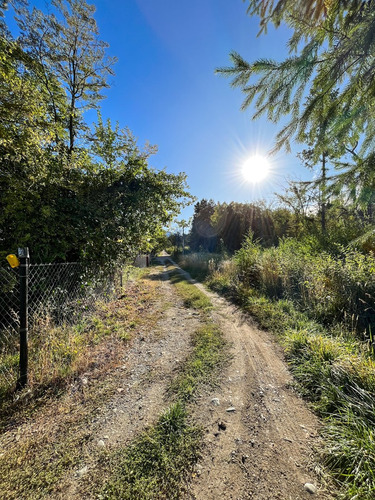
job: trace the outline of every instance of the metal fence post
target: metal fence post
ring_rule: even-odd
[[[18,254],[20,261],[19,273],[20,285],[20,309],[19,313],[20,325],[20,347],[19,370],[19,378],[17,382],[17,389],[21,389],[27,384],[28,378],[28,288],[29,266],[29,248],[18,248]]]

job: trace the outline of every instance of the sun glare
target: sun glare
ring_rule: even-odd
[[[265,156],[259,155],[258,154],[250,157],[245,161],[242,167],[242,174],[245,180],[252,183],[257,183],[263,180],[267,177],[270,172],[270,164],[268,160]]]

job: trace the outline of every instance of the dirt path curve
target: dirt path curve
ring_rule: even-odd
[[[317,445],[319,424],[318,420],[292,388],[293,380],[284,360],[282,351],[269,334],[258,330],[238,308],[216,294],[208,292],[200,283],[195,285],[209,296],[214,306],[213,319],[221,328],[226,338],[232,345],[232,360],[217,392],[203,395],[197,403],[196,417],[206,429],[205,450],[204,455],[198,466],[189,497],[201,500],[216,499],[296,500],[309,498],[330,499],[334,496],[324,489],[312,468],[313,449]],[[312,483],[316,488],[316,493],[309,493],[305,488],[305,483]]]

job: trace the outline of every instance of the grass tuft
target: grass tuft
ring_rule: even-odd
[[[180,498],[184,488],[184,479],[192,469],[199,457],[199,452],[202,435],[201,430],[189,424],[186,408],[178,401],[165,411],[161,416],[155,426],[142,433],[131,446],[117,453],[112,459],[114,466],[114,472],[111,478],[104,486],[102,497],[106,499],[175,499]]]
[[[199,310],[206,312],[212,309],[212,304],[209,298],[195,286],[190,283],[185,279],[183,275],[177,268],[173,267],[173,270],[169,271],[170,276],[170,280],[172,284],[174,284],[180,296],[183,298],[185,307],[190,307],[194,309]]]
[[[213,374],[226,360],[227,356],[225,348],[226,344],[223,338],[223,335],[219,328],[213,323],[207,323],[195,333],[193,340],[193,352],[186,362],[181,372],[172,383],[170,389],[170,393],[176,394],[178,399],[182,401],[187,401],[192,398],[198,386],[202,384],[212,384]]]

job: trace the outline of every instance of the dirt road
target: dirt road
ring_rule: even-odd
[[[222,378],[221,386],[216,392],[202,396],[197,403],[196,417],[206,429],[205,457],[199,462],[191,493],[192,497],[198,499],[252,499],[260,500],[283,499],[298,500],[312,497],[322,499],[334,498],[320,483],[314,471],[314,449],[318,443],[319,421],[293,389],[293,380],[283,359],[283,353],[270,334],[258,330],[249,318],[233,305],[215,294],[209,292],[200,284],[196,284],[211,300],[214,305],[213,319],[220,326],[231,346],[232,361]]]
[[[0,437],[0,464],[1,470],[0,497],[10,499],[96,499],[112,472],[107,465],[107,458],[130,444],[139,433],[157,420],[161,413],[170,403],[167,389],[192,350],[191,337],[205,318],[186,306],[169,279],[167,268],[160,267],[152,270],[141,283],[135,285],[125,295],[133,294],[141,308],[139,314],[143,319],[135,329],[129,342],[122,344],[110,339],[99,346],[98,360],[59,398],[51,400],[30,418],[21,419],[14,424],[10,422]],[[209,292],[201,284],[194,284],[210,297],[213,305],[212,320],[219,325],[230,347],[231,359],[222,373],[217,373],[217,388],[202,390],[190,410],[195,421],[205,429],[203,454],[186,486],[185,499],[207,500],[214,499],[296,500],[309,498],[330,499],[335,496],[323,486],[314,472],[314,449],[318,444],[319,421],[293,389],[293,380],[283,359],[282,351],[269,334],[260,331],[236,307],[217,295]],[[129,305],[124,297],[110,306],[126,316]],[[311,483],[311,494],[307,490],[306,483]],[[160,262],[162,266],[167,262],[164,257]]]

